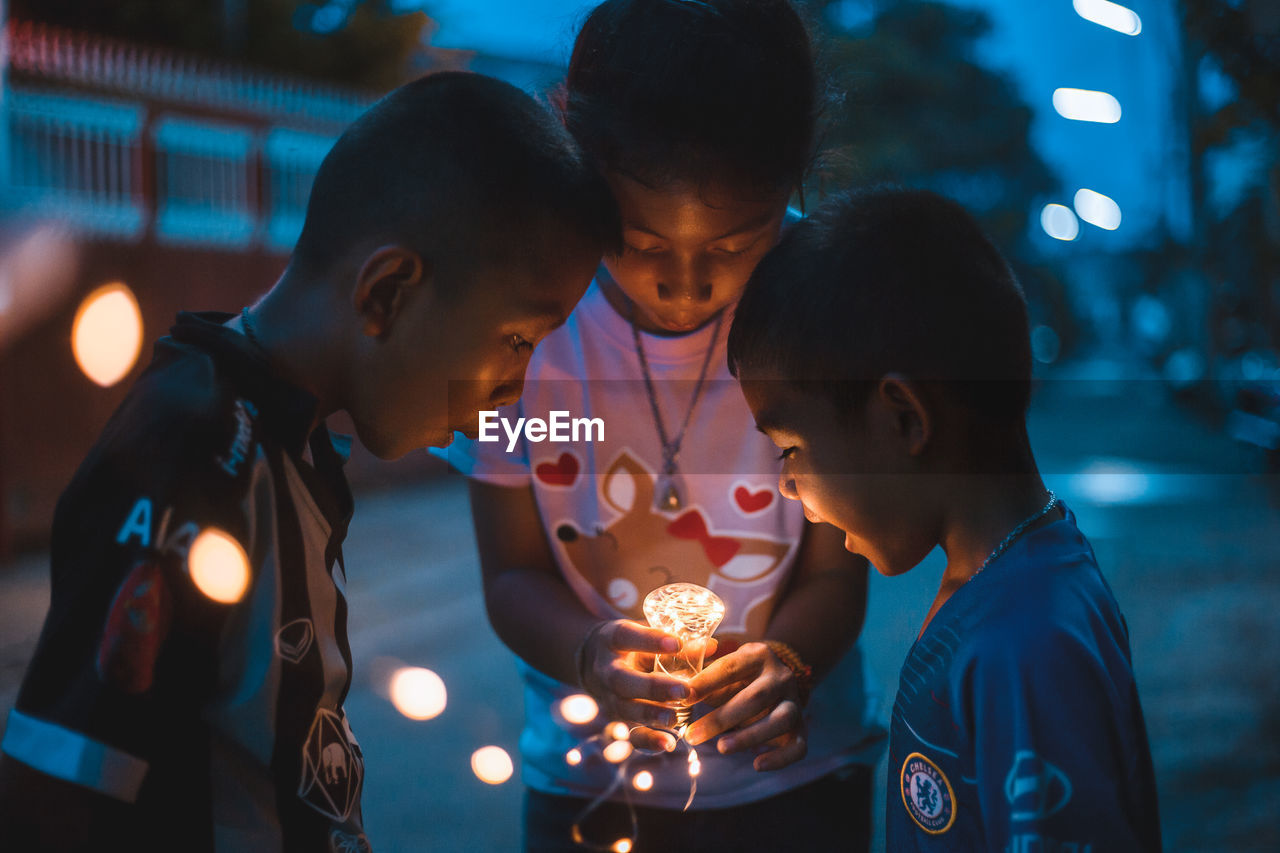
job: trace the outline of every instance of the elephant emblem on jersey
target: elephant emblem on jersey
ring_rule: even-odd
[[[717,592],[731,607],[721,628],[725,633],[762,636],[770,604],[779,586],[773,575],[792,548],[792,543],[742,533],[716,529],[696,504],[674,513],[654,508],[656,477],[625,449],[612,463],[599,485],[601,501],[618,514],[612,521],[589,532],[569,520],[556,525],[555,536],[570,564],[602,595],[625,616],[643,621],[641,602],[646,592],[674,579],[701,584]]]

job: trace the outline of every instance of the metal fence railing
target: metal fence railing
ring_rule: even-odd
[[[0,97],[0,206],[22,209],[42,218],[58,220],[97,239],[137,241],[151,235],[159,243],[240,251],[255,248],[287,252],[299,234],[314,173],[341,129],[372,101],[366,94],[259,71],[238,68],[41,25],[13,21],[5,30],[14,79]]]

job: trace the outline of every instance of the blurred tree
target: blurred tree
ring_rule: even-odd
[[[871,12],[862,22],[850,20],[847,0],[809,0],[819,32],[821,50],[839,108],[829,110],[820,188],[886,180],[934,189],[959,201],[975,213],[1004,250],[1028,257],[1028,218],[1038,197],[1054,189],[1055,177],[1028,140],[1033,111],[1020,98],[1009,77],[978,64],[974,56],[975,43],[990,30],[990,19],[980,11],[920,0],[860,4]]]
[[[1213,324],[1210,356],[1231,357],[1245,350],[1261,348],[1280,349],[1280,4],[1258,0],[1182,0],[1184,62],[1187,69],[1187,107],[1198,262],[1213,286]]]
[[[420,43],[428,18],[420,12],[395,13],[387,0],[338,0],[311,2],[300,0],[92,0],[10,0],[10,14],[14,19],[38,21],[212,57],[242,61],[270,69],[382,90],[403,82],[408,59]]]
[[[991,29],[990,19],[981,11],[921,0],[806,0],[831,90],[816,186],[818,191],[883,181],[932,189],[964,203],[1013,262],[1032,300],[1032,316],[1055,327],[1067,349],[1073,341],[1075,327],[1061,276],[1039,259],[1030,242],[1028,217],[1039,210],[1039,200],[1056,188],[1056,177],[1031,144],[1029,133],[1033,114],[1008,76],[979,64],[975,56],[975,43]]]

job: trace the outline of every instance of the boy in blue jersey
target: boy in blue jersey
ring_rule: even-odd
[[[739,304],[729,340],[729,357],[759,428],[784,450],[780,492],[803,502],[807,517],[842,528],[847,549],[865,556],[887,577],[917,566],[936,545],[948,560],[937,595],[903,667],[891,725],[886,843],[890,851],[979,850],[1093,853],[1160,849],[1154,776],[1123,617],[1070,510],[1044,487],[1024,428],[1030,381],[1030,353],[1024,295],[1005,261],[961,206],[929,192],[878,188],[837,198],[793,229],[757,268]]]

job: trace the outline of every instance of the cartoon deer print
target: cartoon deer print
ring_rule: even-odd
[[[571,564],[592,586],[628,617],[644,622],[641,605],[645,593],[675,579],[706,585],[724,599],[729,610],[720,633],[748,636],[762,635],[778,585],[776,578],[771,577],[791,548],[790,542],[714,531],[697,505],[673,514],[654,509],[655,476],[624,450],[609,468],[600,485],[602,500],[620,516],[589,533],[568,522],[558,525],[555,534]]]

